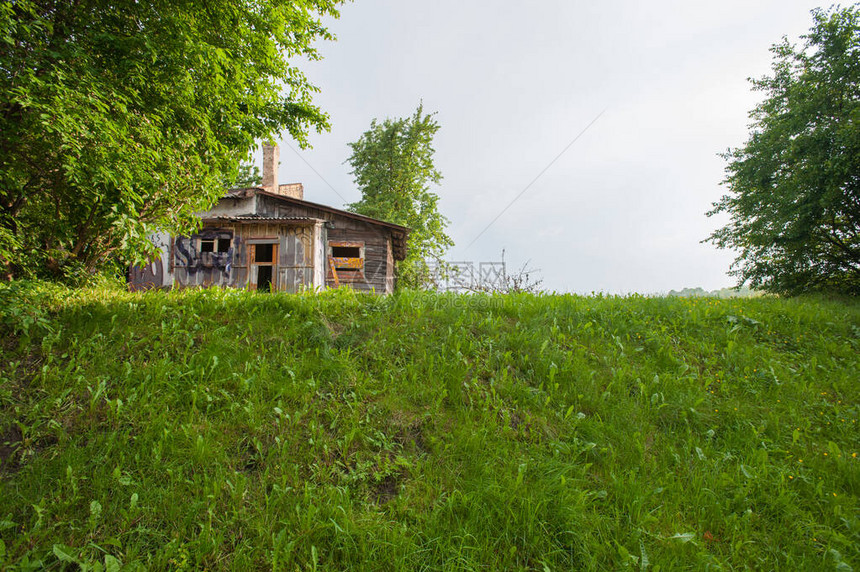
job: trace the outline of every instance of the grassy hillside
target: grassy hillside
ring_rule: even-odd
[[[341,292],[302,296],[219,291],[135,294],[17,286],[0,290],[4,337],[0,376],[0,568],[59,568],[73,562],[98,569],[459,569],[510,570],[844,569],[860,566],[860,430],[860,306],[855,302],[763,298],[736,300],[628,297],[399,295],[379,298]]]

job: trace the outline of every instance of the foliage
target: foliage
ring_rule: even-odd
[[[63,276],[71,266],[89,272],[116,256],[124,262],[142,261],[154,248],[147,238],[153,231],[188,232],[198,223],[194,213],[210,207],[223,191],[222,181],[235,177],[240,159],[247,156],[255,141],[277,135],[283,128],[304,145],[309,128],[327,129],[327,117],[310,99],[316,89],[291,62],[298,58],[317,59],[314,40],[332,38],[320,18],[337,15],[338,0],[171,2],[18,0],[0,3],[0,257],[8,276],[40,275]]]
[[[134,294],[104,287],[64,292],[27,287],[50,327],[34,331],[22,346],[7,337],[0,354],[0,569],[62,569],[65,563],[109,569],[470,570],[737,570],[845,570],[860,565],[860,444],[857,372],[860,368],[860,304],[805,298],[706,299],[541,295],[460,295],[407,291],[381,298],[339,289],[319,295],[262,294],[218,289]]]
[[[262,182],[262,177],[259,168],[252,163],[241,162],[239,166],[236,176],[230,180],[228,182],[225,186],[228,188],[246,188],[259,186]]]
[[[813,10],[814,23],[800,50],[786,40],[774,46],[773,75],[752,81],[755,90],[764,92],[767,98],[751,112],[752,132],[746,146],[730,150],[723,156],[729,161],[725,183],[731,192],[719,200],[709,214],[728,213],[732,222],[707,238],[719,247],[740,250],[731,273],[756,288],[787,294],[816,290],[829,290],[860,295],[860,6],[830,11]]]
[[[438,184],[442,178],[433,161],[433,138],[439,127],[433,113],[424,115],[422,103],[410,118],[387,119],[380,124],[374,118],[369,129],[355,142],[350,144],[352,151],[349,161],[357,185],[363,194],[361,200],[347,207],[354,212],[408,227],[407,258],[397,265],[397,287],[423,287],[428,281],[430,272],[426,260],[439,258],[454,243],[445,231],[448,221],[438,210],[438,195],[430,191],[430,183]]]
[[[58,297],[66,293],[44,282],[18,281],[0,282],[0,332],[6,335],[19,336],[25,344],[29,341],[31,336],[51,330],[49,317],[50,307],[56,304]]]

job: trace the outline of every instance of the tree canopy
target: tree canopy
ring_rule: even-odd
[[[785,294],[822,290],[860,295],[860,26],[858,5],[849,8],[813,11],[813,25],[800,49],[785,39],[773,47],[772,75],[751,81],[755,90],[763,92],[767,97],[751,111],[751,133],[746,145],[726,152],[728,193],[719,200],[708,214],[728,213],[732,221],[706,239],[723,248],[737,249],[739,253],[730,273],[754,287]]]
[[[327,129],[328,118],[311,100],[316,89],[293,63],[297,59],[318,59],[314,41],[332,38],[321,18],[337,15],[338,0],[212,0],[205,2],[153,0],[16,0],[0,3],[0,257],[7,276],[42,275],[60,276],[72,269],[94,270],[113,257],[126,262],[140,261],[153,251],[147,236],[156,231],[187,232],[197,223],[194,213],[209,208],[223,191],[223,180],[236,180],[239,165],[258,140],[272,138],[286,131],[304,146],[309,129]]]
[[[252,163],[244,161],[240,163],[236,176],[227,181],[224,187],[233,188],[243,188],[259,186],[262,182],[262,176],[258,167]]]
[[[398,287],[419,287],[425,285],[429,276],[427,258],[439,258],[454,243],[445,231],[448,221],[438,210],[439,196],[430,190],[430,185],[440,183],[442,176],[433,163],[433,137],[440,127],[432,114],[425,114],[420,103],[414,114],[407,118],[387,119],[380,123],[374,118],[370,127],[356,142],[350,144],[352,153],[348,160],[353,169],[354,180],[362,193],[361,201],[349,205],[349,209],[357,213],[409,227],[411,231],[407,243],[407,258],[399,264],[397,273]]]

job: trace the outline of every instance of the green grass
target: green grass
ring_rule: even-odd
[[[0,316],[6,335],[0,369],[0,567],[125,569],[434,570],[679,570],[847,570],[860,565],[860,409],[860,305],[855,301],[762,298],[737,300],[551,295],[466,296],[405,293],[382,298],[334,291],[320,295],[269,295],[219,290],[137,294],[100,289],[73,291],[41,285],[20,285],[0,291]]]

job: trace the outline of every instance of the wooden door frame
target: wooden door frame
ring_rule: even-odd
[[[279,270],[278,258],[279,254],[279,246],[280,240],[276,237],[262,237],[247,240],[248,247],[248,290],[257,290],[257,272],[260,266],[272,266],[271,292],[279,290],[278,270]],[[255,261],[256,253],[256,247],[259,245],[272,245],[273,249],[272,256],[272,262],[260,264]]]

